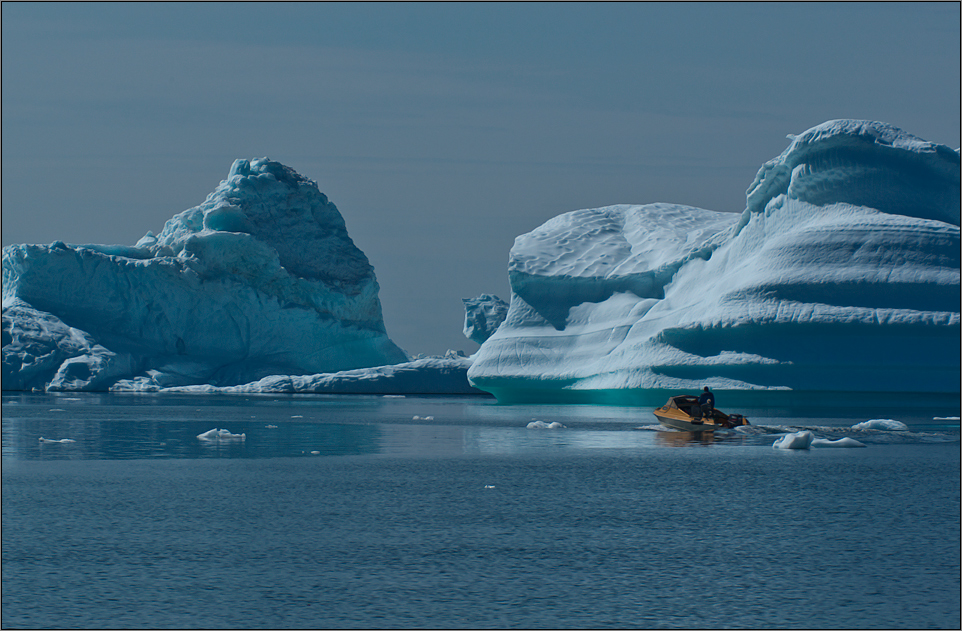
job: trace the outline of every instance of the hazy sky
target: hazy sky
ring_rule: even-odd
[[[960,3],[663,4],[641,3],[482,4],[2,3],[2,243],[133,243],[177,213],[199,204],[226,176],[233,159],[269,156],[312,178],[342,212],[351,236],[375,266],[388,334],[410,354],[478,349],[462,335],[462,298],[490,292],[508,300],[507,261],[513,239],[565,211],[621,203],[676,202],[720,211],[742,211],[745,192],[760,166],[787,147],[786,137],[833,118],[877,119],[954,148],[960,145]]]

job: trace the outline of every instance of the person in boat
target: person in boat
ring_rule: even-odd
[[[714,394],[710,391],[708,386],[705,386],[702,393],[699,398],[699,402],[701,418],[708,418],[712,416],[712,411],[715,405],[715,399]]]

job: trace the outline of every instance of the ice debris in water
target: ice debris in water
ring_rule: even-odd
[[[565,428],[566,426],[559,422],[544,423],[546,422],[537,420],[529,423],[525,426],[529,429],[556,429]]]
[[[412,420],[425,420],[429,421],[434,420],[434,416],[425,416],[423,417],[421,416],[416,415],[412,417]]]
[[[780,449],[809,449],[814,439],[814,434],[810,431],[805,430],[788,434],[776,440],[773,445],[773,448]]]
[[[813,447],[826,448],[859,448],[866,447],[866,445],[856,440],[849,437],[845,437],[835,440],[833,440],[818,438],[813,439],[811,446]]]
[[[780,449],[790,449],[805,450],[811,447],[822,448],[854,448],[867,447],[862,443],[849,437],[845,437],[835,440],[817,438],[809,429],[787,434],[774,441],[773,448]]]
[[[866,430],[906,431],[910,430],[904,422],[888,419],[873,419],[853,425],[851,429]]]
[[[246,433],[234,434],[226,429],[212,429],[196,436],[199,440],[207,442],[228,441],[242,441],[246,440]]]
[[[67,438],[58,440],[54,439],[47,439],[43,437],[40,437],[39,440],[40,443],[59,443],[64,444],[77,442],[75,440]]]

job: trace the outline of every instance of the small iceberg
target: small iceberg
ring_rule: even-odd
[[[788,434],[776,440],[772,446],[776,449],[809,449],[814,439],[813,432],[806,430]]]
[[[43,437],[40,437],[39,440],[40,443],[57,443],[64,444],[77,442],[75,440],[67,438],[57,440],[55,439],[47,439]]]
[[[526,427],[529,429],[556,429],[565,428],[565,426],[559,422],[546,423],[543,421],[538,420],[528,423]]]
[[[851,429],[866,430],[909,431],[908,425],[900,421],[888,419],[873,419],[853,425]]]
[[[845,437],[835,440],[816,438],[812,441],[811,446],[822,448],[826,447],[831,448],[864,448],[866,445],[854,439],[848,437]]]
[[[212,429],[196,436],[198,439],[205,442],[234,441],[246,441],[246,433],[234,434],[225,429]]]

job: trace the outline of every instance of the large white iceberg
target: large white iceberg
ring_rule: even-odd
[[[194,384],[233,385],[252,382],[268,376],[325,373],[405,362],[408,357],[385,333],[374,270],[349,237],[342,216],[315,184],[282,164],[266,159],[235,161],[228,176],[202,204],[172,217],[158,236],[149,233],[134,246],[80,245],[16,245],[3,248],[3,389],[105,390],[118,381],[135,379],[159,387]]]
[[[783,154],[763,166],[747,193],[747,208],[739,215],[670,204],[622,205],[566,213],[517,238],[510,254],[509,276],[512,292],[506,321],[481,345],[467,374],[472,384],[507,401],[560,401],[631,402],[633,393],[683,389],[748,390],[958,392],[960,380],[960,160],[958,151],[925,141],[883,123],[837,119],[796,136]]]

